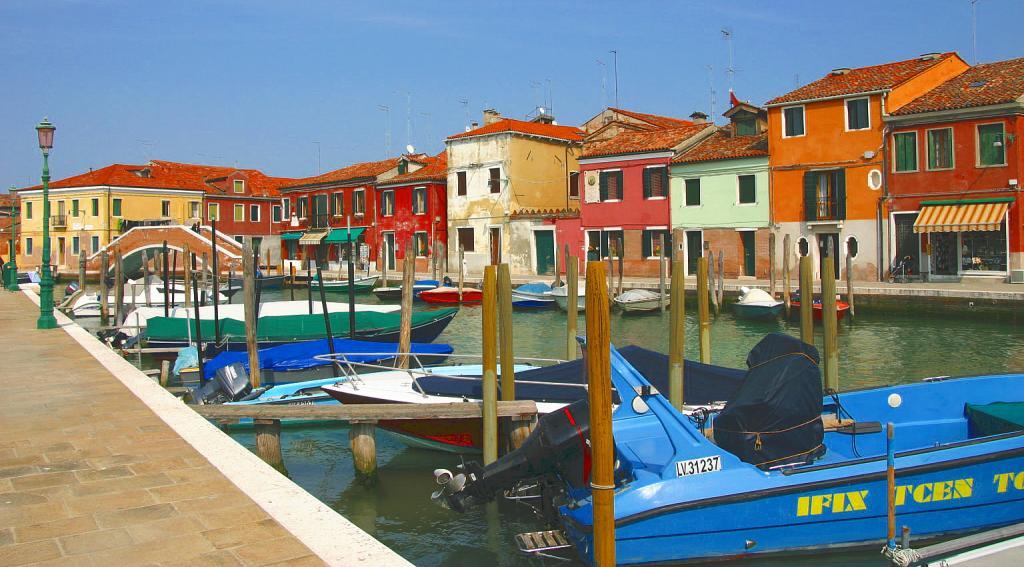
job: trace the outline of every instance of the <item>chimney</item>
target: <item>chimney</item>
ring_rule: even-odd
[[[708,115],[700,111],[694,111],[689,117],[693,123],[698,124],[702,124],[707,123]]]
[[[479,127],[479,123],[475,121],[474,120],[471,124],[470,129],[475,129]]]
[[[485,109],[483,112],[483,124],[488,125],[498,121],[502,119],[501,114],[497,111],[493,109]]]
[[[928,53],[920,55],[919,59],[923,61],[927,61],[934,60],[938,59],[942,54],[935,52],[931,52],[933,53]]]
[[[831,75],[838,76],[847,74],[850,72],[850,68],[836,68],[831,71]]]

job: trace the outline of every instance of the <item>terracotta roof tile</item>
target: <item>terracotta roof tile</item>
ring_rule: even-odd
[[[768,105],[809,100],[889,89],[900,84],[948,58],[957,56],[952,52],[946,52],[933,59],[918,58],[902,61],[853,69],[844,74],[837,75],[830,73],[823,78],[768,101]]]
[[[611,111],[643,121],[657,128],[674,128],[692,125],[693,121],[651,114],[641,113],[613,107],[608,107]]]
[[[414,171],[394,177],[385,181],[386,185],[391,185],[424,181],[447,181],[447,151],[442,151],[441,153],[426,159],[424,167]]]
[[[209,193],[228,193],[233,189],[229,181],[229,177],[237,173],[245,180],[247,193],[253,196],[270,197],[275,197],[279,195],[279,188],[295,181],[289,178],[270,177],[255,169],[240,169],[222,166],[212,166],[174,162],[159,160],[153,160],[149,163],[157,174],[167,173],[198,180],[200,185]]]
[[[714,126],[710,123],[704,123],[675,128],[633,132],[629,131],[621,133],[607,140],[586,145],[582,153],[581,158],[670,150],[705,129]]]
[[[530,122],[505,118],[469,131],[448,136],[448,140],[506,132],[512,132],[564,140],[574,142],[582,141],[584,137],[583,131],[574,126],[567,126]]]
[[[333,183],[342,183],[367,178],[373,178],[397,167],[400,157],[396,157],[379,161],[358,163],[335,170],[316,176],[293,180],[287,187],[295,187]]]
[[[1024,57],[998,62],[976,65],[960,75],[949,80],[900,108],[892,115],[903,115],[944,110],[962,109],[1014,102],[1024,96]]]
[[[747,136],[731,136],[727,130],[721,130],[701,141],[671,161],[674,163],[688,163],[693,162],[768,156],[767,133]]]

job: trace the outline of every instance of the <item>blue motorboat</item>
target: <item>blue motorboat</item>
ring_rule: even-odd
[[[531,310],[546,309],[555,305],[554,300],[549,293],[552,289],[549,284],[542,282],[532,282],[520,286],[512,290],[512,308],[522,310]]]
[[[717,416],[687,416],[679,412],[613,348],[610,374],[621,401],[612,413],[616,460],[614,509],[616,562],[621,565],[671,564],[832,550],[881,547],[886,539],[888,489],[886,423],[894,423],[895,514],[899,524],[909,526],[917,538],[932,539],[1024,521],[1024,374],[994,375],[929,381],[822,396],[817,349],[786,335],[770,334],[751,351],[744,383]],[[562,544],[593,564],[593,511],[589,479],[588,409],[583,399],[561,413],[545,416],[523,447],[484,468],[469,462],[464,473],[437,475],[443,489],[434,495],[456,510],[510,489],[556,485],[560,488],[541,495],[550,519],[562,529],[544,532],[553,546],[530,547],[531,533],[519,536],[521,550],[548,553]]]

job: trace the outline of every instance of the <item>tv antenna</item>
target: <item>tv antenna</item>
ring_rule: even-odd
[[[735,69],[733,63],[733,46],[732,42],[733,34],[731,28],[722,28],[721,32],[728,46],[729,64],[727,71],[729,78],[729,89],[731,93],[734,88],[734,81]]]
[[[971,14],[973,60],[974,65],[978,65],[977,44],[977,26],[976,7],[978,0],[970,0],[972,16]]]
[[[716,92],[714,87],[713,76],[714,69],[713,65],[708,65],[706,66],[708,77],[708,82],[710,106],[710,112],[709,117],[711,117],[712,122],[714,121],[716,100]]]
[[[602,75],[601,80],[601,92],[602,108],[606,108],[608,106],[607,101],[607,69],[606,64],[599,59],[596,59],[596,62],[601,68]]]
[[[468,130],[470,122],[470,118],[468,106],[469,102],[468,97],[463,99],[458,99],[458,101],[463,107],[465,115],[465,125]]]
[[[391,136],[390,113],[390,106],[379,104],[377,109],[385,113],[385,159],[391,156]]]
[[[616,107],[619,107],[618,79],[617,66],[617,50],[612,50],[609,52],[613,54],[614,63],[614,83],[615,103]]]

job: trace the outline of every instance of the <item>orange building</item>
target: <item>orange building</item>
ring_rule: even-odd
[[[793,242],[794,256],[813,255],[817,274],[828,242],[833,244],[836,278],[843,276],[847,253],[854,258],[853,279],[878,280],[886,267],[880,257],[886,213],[883,209],[885,157],[883,117],[967,69],[968,65],[955,53],[923,55],[914,59],[869,67],[834,69],[823,78],[768,101],[770,183],[771,187],[771,221],[778,234],[776,240],[780,259],[784,234],[789,234]]]

